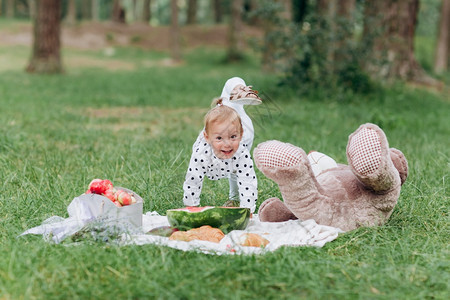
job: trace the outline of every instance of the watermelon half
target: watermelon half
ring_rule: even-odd
[[[250,219],[250,208],[230,207],[222,207],[206,206],[204,207],[189,207],[167,210],[166,214],[170,225],[181,230],[187,230],[200,227],[204,225],[209,225],[212,227],[221,229],[226,234],[233,230],[242,230],[246,228]]]

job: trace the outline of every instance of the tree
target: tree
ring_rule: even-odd
[[[29,11],[30,19],[33,21],[35,18],[36,9],[36,5],[35,0],[29,0],[28,3],[29,7]],[[1,4],[1,0],[0,2]]]
[[[320,44],[321,50],[317,49],[315,51],[326,51],[327,66],[331,67],[330,72],[340,72],[342,67],[344,68],[352,60],[351,53],[351,45],[353,41],[353,33],[354,24],[353,15],[355,8],[356,0],[341,0],[338,2],[335,0],[318,0],[317,5],[318,25],[320,27],[324,34]]]
[[[259,10],[259,17],[262,21],[262,26],[264,33],[262,49],[262,63],[264,71],[274,71],[276,68],[276,58],[282,56],[284,60],[288,58],[290,50],[286,45],[289,26],[292,20],[292,5],[290,0],[265,0],[260,3],[261,6]],[[280,51],[285,53],[281,54],[280,55]]]
[[[143,15],[143,19],[146,24],[150,24],[149,23],[151,19],[151,0],[144,0]]]
[[[333,7],[335,11],[334,14],[332,30],[333,31],[332,36],[333,49],[332,58],[336,67],[335,71],[340,72],[344,69],[347,69],[354,61],[354,57],[352,54],[352,50],[356,47],[353,38],[354,33],[353,29],[354,21],[353,17],[357,0],[341,0],[338,4]]]
[[[144,14],[148,14],[146,17],[149,18],[149,11],[150,7],[149,1],[136,0],[132,0],[132,7],[133,21],[136,22],[145,22],[144,15]]]
[[[99,13],[99,0],[92,0],[91,6],[92,16],[92,20],[94,21],[98,21],[100,20]]]
[[[281,3],[284,9],[283,10],[281,13],[281,17],[284,19],[290,21],[288,22],[292,21],[293,12],[292,11],[292,0],[276,0]]]
[[[34,20],[33,50],[30,62],[26,70],[31,73],[59,73],[63,72],[60,51],[60,27],[61,5],[61,1],[57,0],[36,0],[36,16]]]
[[[69,25],[74,25],[76,21],[76,12],[77,14],[76,5],[76,0],[69,0],[68,2],[67,11],[65,19],[66,24]]]
[[[120,0],[114,0],[113,3],[111,18],[113,22],[120,23],[125,23],[125,9],[122,7],[121,2]]]
[[[132,17],[133,21],[135,21],[139,20],[139,10],[137,2],[137,0],[132,0]]]
[[[293,0],[292,7],[293,5],[293,17],[294,21],[298,23],[302,23],[304,19],[307,14],[308,10],[308,4],[309,0]]]
[[[223,14],[222,1],[220,0],[214,0],[213,3],[214,13],[214,17],[215,23],[219,24],[222,23],[223,18]]]
[[[359,45],[354,33],[355,23],[354,15],[357,3],[362,6],[363,2],[352,0],[319,0],[312,2],[297,0],[293,2],[295,9],[301,10],[297,14],[293,13],[292,17],[281,14],[282,9],[289,9],[289,6],[272,0],[264,2],[268,3],[264,11],[274,11],[274,13],[264,15],[264,26],[268,26],[270,35],[266,34],[264,51],[272,47],[273,54],[267,57],[275,70],[281,69],[284,73],[282,83],[295,88],[300,93],[307,93],[313,90],[335,96],[339,94],[345,96],[347,92],[365,93],[370,92],[373,87],[373,83],[359,65]],[[278,7],[273,6],[277,3]]]
[[[227,61],[238,61],[242,59],[242,18],[243,0],[233,0],[232,2],[228,35],[228,46]]]
[[[194,24],[196,23],[197,9],[197,0],[190,0],[188,1],[187,18],[187,24]]]
[[[6,17],[11,18],[15,17],[14,16],[15,8],[15,0],[7,0],[6,5]]]
[[[362,44],[366,46],[363,65],[364,69],[370,74],[379,79],[398,79],[431,85],[437,83],[425,73],[423,69],[417,61],[414,54],[414,37],[417,21],[417,17],[419,6],[419,0],[404,0],[400,1],[382,0],[366,2],[364,10],[364,27]]]
[[[442,3],[440,19],[439,28],[439,33],[437,41],[434,69],[435,73],[441,73],[449,69],[450,59],[450,0],[443,0]]]
[[[92,0],[81,0],[81,17],[83,20],[87,20],[92,19],[92,10],[91,12],[92,7],[92,3],[90,1]]]
[[[180,39],[180,32],[178,18],[178,1],[176,0],[171,0],[170,5],[171,3],[171,25],[170,29],[171,41],[171,55],[173,60],[177,61],[181,61]]]
[[[259,10],[261,4],[259,0],[249,0],[248,3],[248,11],[250,18],[249,16],[248,24],[258,26],[256,25],[261,25],[261,19],[257,13],[253,13]]]

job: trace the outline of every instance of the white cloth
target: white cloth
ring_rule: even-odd
[[[274,251],[283,246],[295,247],[296,246],[309,246],[322,247],[328,242],[335,240],[343,231],[337,228],[317,224],[314,220],[301,221],[297,220],[275,223],[259,221],[258,216],[254,214],[248,226],[245,230],[235,230],[226,235],[219,243],[205,241],[195,240],[189,242],[169,240],[169,238],[165,237],[143,234],[130,235],[124,243],[137,245],[154,244],[166,246],[185,251],[196,251],[211,254],[221,255],[226,254],[261,254]],[[143,231],[147,232],[153,228],[169,225],[166,216],[161,216],[154,212],[149,212],[143,216]],[[256,233],[269,240],[269,244],[265,248],[241,246],[242,235],[246,233]]]
[[[304,221],[296,220],[291,220],[286,222],[272,223],[259,221],[258,216],[254,214],[248,226],[245,230],[234,230],[229,233],[218,243],[196,240],[188,242],[171,240],[167,237],[156,236],[147,234],[151,229],[163,226],[170,226],[166,216],[162,216],[155,212],[148,212],[142,215],[142,226],[133,230],[122,235],[118,245],[140,245],[151,244],[170,247],[184,251],[195,251],[207,254],[223,255],[244,254],[263,254],[269,252],[274,251],[283,246],[291,247],[304,246],[310,246],[321,247],[337,238],[339,233],[343,233],[343,231],[337,228],[317,224],[314,220],[308,220]],[[88,219],[83,219],[81,213],[77,213],[66,219],[56,216],[49,218],[42,225],[29,229],[20,235],[35,234],[42,235],[49,240],[59,243],[82,228],[86,223]],[[269,243],[265,248],[240,246],[242,235],[246,233],[256,233],[267,239]],[[112,223],[106,223],[107,226]]]

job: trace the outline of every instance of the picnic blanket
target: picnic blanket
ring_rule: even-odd
[[[273,251],[283,246],[309,246],[322,247],[328,242],[335,240],[343,231],[337,228],[317,224],[314,220],[292,220],[285,222],[273,223],[260,221],[257,215],[253,215],[246,230],[234,230],[228,233],[219,243],[197,240],[188,242],[171,240],[167,237],[158,236],[147,234],[151,229],[163,226],[169,226],[168,218],[153,211],[142,214],[142,226],[137,226],[131,222],[127,222],[123,220],[118,221],[117,214],[112,210],[104,209],[100,212],[92,209],[91,200],[87,201],[77,196],[68,207],[69,217],[65,218],[53,216],[44,221],[41,225],[27,230],[21,234],[21,236],[29,234],[43,235],[46,240],[56,243],[60,243],[84,230],[91,230],[104,235],[109,242],[112,230],[120,230],[115,241],[120,245],[142,245],[151,244],[170,247],[184,251],[196,251],[204,253],[221,255],[226,254],[260,254]],[[240,246],[241,237],[244,233],[255,233],[267,239],[269,243],[265,248]]]
[[[283,246],[309,246],[322,247],[328,242],[335,240],[342,231],[338,228],[320,225],[313,220],[299,221],[301,220],[292,220],[285,222],[271,223],[273,222],[261,222],[257,215],[253,215],[246,230],[234,230],[229,233],[218,243],[198,240],[194,240],[189,242],[169,240],[168,238],[143,234],[130,235],[126,243],[139,245],[150,244],[156,244],[168,246],[177,249],[185,251],[193,250],[211,254],[261,254],[267,252],[274,251]],[[269,244],[265,248],[257,247],[240,246],[241,236],[246,233],[256,233],[269,240]],[[161,216],[154,212],[143,215],[143,228],[145,232],[156,227],[169,225],[166,216]]]

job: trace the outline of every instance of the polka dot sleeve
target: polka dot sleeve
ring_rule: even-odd
[[[257,180],[252,160],[249,152],[246,149],[242,154],[236,161],[235,165],[238,185],[239,190],[240,204],[241,207],[246,207],[251,209],[252,213],[256,210],[256,203],[258,195],[257,186]]]

